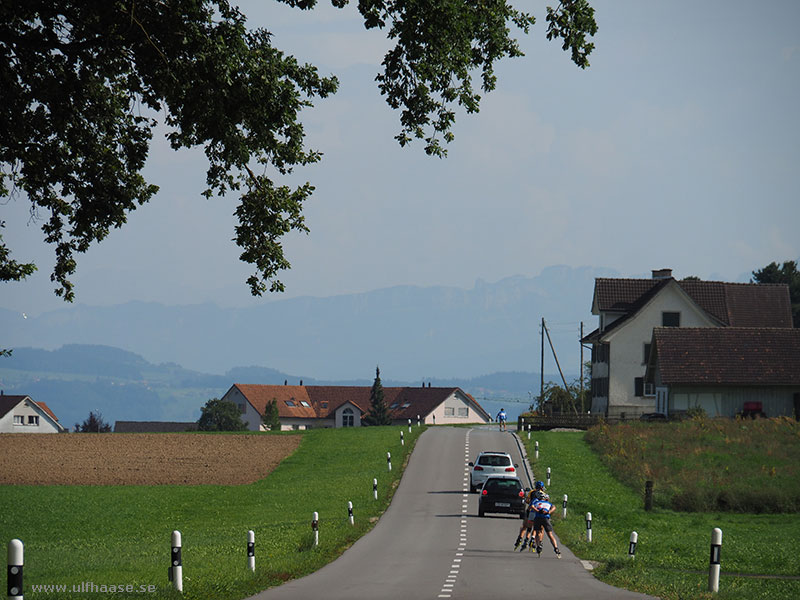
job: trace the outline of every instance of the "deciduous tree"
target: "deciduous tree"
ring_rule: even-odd
[[[128,214],[154,197],[158,189],[141,176],[154,130],[161,120],[173,149],[202,147],[208,160],[205,196],[239,193],[235,241],[241,248],[240,258],[255,268],[247,282],[253,295],[284,290],[277,274],[290,266],[282,247],[282,237],[293,230],[307,232],[302,207],[314,188],[309,182],[294,188],[275,182],[298,166],[319,161],[320,152],[306,147],[300,112],[314,100],[335,93],[338,81],[274,47],[268,30],[247,28],[245,16],[227,0],[176,0],[157,2],[59,0],[3,0],[0,7],[0,197],[17,194],[30,200],[32,218],[40,220],[45,241],[55,246],[56,261],[51,277],[58,295],[72,302],[76,256],[126,223]],[[421,138],[429,155],[444,156],[443,143],[451,142],[456,107],[473,113],[479,109],[480,94],[496,88],[495,64],[503,58],[523,55],[509,28],[527,33],[535,17],[513,7],[509,0],[359,0],[357,6],[367,29],[382,28],[394,45],[385,56],[376,82],[389,105],[400,111],[400,132],[395,136],[402,146]],[[594,45],[586,40],[596,32],[594,13],[586,0],[562,0],[555,9],[547,8],[547,38],[560,40],[576,65],[585,68]],[[301,9],[312,9],[318,0],[278,0]],[[330,0],[342,9],[350,0]]]
[[[201,409],[201,416],[198,422],[198,429],[202,431],[240,431],[245,430],[247,426],[241,419],[241,412],[235,403],[215,398],[209,400]]]

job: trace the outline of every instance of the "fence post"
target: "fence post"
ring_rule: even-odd
[[[722,535],[722,530],[719,528],[713,528],[712,533],[710,559],[709,582],[709,591],[716,594],[719,590],[720,562],[721,555]]]
[[[630,536],[629,549],[628,553],[630,558],[633,559],[635,556],[636,548],[638,541],[638,533],[635,531],[633,531]]]
[[[645,482],[645,505],[644,507],[646,511],[652,510],[653,500],[653,481],[649,480]]]
[[[319,518],[318,516],[318,512],[314,512],[312,522],[311,524],[314,535],[314,547],[318,546],[319,540],[319,527],[318,522]]]
[[[169,571],[170,579],[173,583],[174,589],[182,593],[183,589],[182,578],[182,558],[181,553],[182,541],[180,531],[174,530],[171,537],[171,566]]]
[[[253,572],[255,572],[255,552],[254,547],[255,539],[255,535],[253,530],[248,530],[247,537],[247,546],[248,568]]]
[[[591,512],[587,512],[586,517],[586,534],[587,542],[592,543],[592,517]]]
[[[353,506],[352,501],[348,501],[348,511],[349,521],[351,526],[355,524],[354,523]]]
[[[567,514],[567,508],[568,496],[566,493],[563,497],[563,503],[562,518],[566,518]]]
[[[23,600],[23,576],[24,554],[24,546],[21,540],[17,539],[13,539],[8,543],[7,550],[7,591],[9,600]]]
[[[378,498],[378,486],[377,479],[373,478],[373,491],[374,499],[377,500]]]

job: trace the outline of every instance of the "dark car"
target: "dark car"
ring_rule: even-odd
[[[487,513],[502,513],[517,514],[524,518],[525,511],[524,502],[525,491],[521,482],[517,477],[501,476],[490,476],[485,482],[480,492],[478,508],[478,514],[481,518]]]
[[[645,413],[640,416],[640,421],[653,422],[666,422],[668,419],[666,415],[662,413]]]

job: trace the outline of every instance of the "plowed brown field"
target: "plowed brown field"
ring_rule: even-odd
[[[0,434],[0,484],[73,485],[118,485],[211,484],[234,485],[251,483],[265,477],[286,457],[298,447],[302,436],[173,434]]]

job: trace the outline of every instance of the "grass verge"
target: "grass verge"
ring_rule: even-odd
[[[237,599],[317,570],[338,556],[368,530],[388,506],[410,452],[424,427],[369,427],[305,431],[300,447],[266,478],[248,486],[0,486],[0,537],[4,544],[17,537],[25,543],[25,598],[54,600],[72,597],[107,597],[108,592],[71,592],[89,581],[97,586],[156,586],[147,598]],[[184,593],[178,595],[167,580],[171,532],[176,529],[182,532]],[[246,537],[249,528],[256,534],[256,573],[247,570]],[[319,512],[319,545],[314,547],[311,520],[313,512]],[[63,591],[33,591],[39,585],[64,585]],[[115,598],[143,598],[143,593],[114,593]],[[353,502],[355,526],[349,524],[347,502]],[[393,470],[388,473],[386,453],[391,451]],[[373,479],[378,479],[378,501],[373,498]],[[405,445],[400,444],[400,431],[404,431]],[[254,455],[241,460],[259,460]]]
[[[800,576],[800,556],[796,551],[796,542],[800,537],[800,521],[796,514],[744,514],[708,512],[682,513],[662,508],[644,511],[643,495],[615,479],[609,469],[587,443],[582,432],[534,432],[529,441],[522,435],[535,476],[542,480],[548,466],[553,476],[548,492],[559,508],[554,524],[559,538],[580,558],[601,563],[594,573],[600,579],[609,584],[671,600],[718,598],[722,599],[781,600],[800,597],[800,580],[790,578]],[[720,591],[716,596],[707,591],[711,532],[714,527],[722,528],[723,534]],[[631,531],[636,531],[639,539],[635,559],[627,558]],[[592,512],[593,543],[586,542],[586,512]],[[741,491],[758,503],[758,490],[750,489],[743,480]],[[568,516],[562,520],[560,509],[564,493],[568,495]],[[538,462],[534,457],[534,441],[539,441],[540,450]],[[691,478],[692,466],[687,464],[684,469]]]

